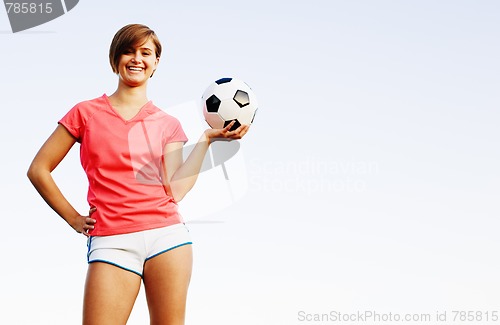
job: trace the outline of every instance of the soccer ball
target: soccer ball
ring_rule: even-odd
[[[204,118],[211,128],[218,129],[226,127],[231,121],[235,120],[235,124],[231,127],[231,131],[236,129],[242,125],[249,125],[253,122],[257,109],[257,100],[255,95],[251,88],[243,81],[233,78],[223,78],[214,82],[207,88],[202,97],[203,109]]]

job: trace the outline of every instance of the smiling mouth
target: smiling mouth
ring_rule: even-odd
[[[137,67],[128,67],[128,70],[135,71],[139,71],[139,72],[143,70],[143,68]]]

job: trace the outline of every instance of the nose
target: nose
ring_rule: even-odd
[[[141,63],[142,61],[142,57],[140,53],[135,53],[134,57],[132,59],[133,62],[137,63]]]

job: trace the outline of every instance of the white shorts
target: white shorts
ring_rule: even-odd
[[[107,263],[137,274],[142,277],[143,268],[146,261],[156,256],[181,246],[192,244],[189,229],[182,223],[165,227],[125,234],[106,236],[90,236],[87,243],[88,249],[87,259],[88,263],[99,262]]]

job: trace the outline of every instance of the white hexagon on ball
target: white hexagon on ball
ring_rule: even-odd
[[[219,129],[224,128],[224,122],[225,122],[218,113],[207,113],[209,114],[205,115],[205,119],[210,126],[215,129]]]
[[[234,102],[232,98],[230,99],[226,99],[222,101],[220,106],[218,110],[218,113],[222,119],[222,120],[226,121],[236,119],[240,116],[241,109],[236,102]]]

